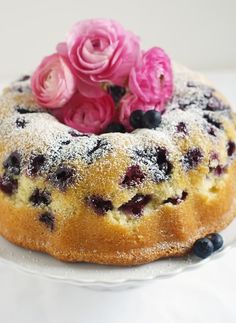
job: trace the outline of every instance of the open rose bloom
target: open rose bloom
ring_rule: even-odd
[[[173,90],[173,81],[172,70],[170,60],[164,51],[160,48],[154,47],[143,54],[142,60],[140,65],[132,68],[129,79],[129,85],[131,92],[137,95],[138,98],[144,102],[155,105],[163,106],[168,100],[172,94]]]
[[[118,120],[128,131],[132,130],[129,120],[131,113],[138,109],[145,111],[152,109],[163,111],[173,92],[173,77],[170,59],[162,49],[155,47],[145,52],[141,51],[139,39],[136,35],[126,30],[118,23],[112,20],[102,19],[77,22],[68,34],[66,40],[57,45],[57,53],[44,58],[32,77],[31,85],[33,93],[38,103],[43,107],[54,110],[56,116],[60,115],[60,121],[82,132],[99,134],[103,133],[108,125]],[[126,95],[117,102],[108,90],[109,86],[121,88]],[[57,109],[61,109],[60,114]]]
[[[90,20],[86,21],[80,22],[74,26],[68,36],[67,41],[68,55],[71,62],[74,67],[84,79],[93,82],[100,82],[109,81],[121,85],[127,78],[131,69],[136,63],[139,57],[140,52],[139,43],[139,39],[131,33],[124,30],[120,24],[111,20]]]
[[[70,65],[67,59],[57,54],[54,54],[49,56],[45,57],[33,75],[31,79],[31,84],[32,90],[36,98],[38,103],[44,107],[51,108],[56,108],[61,107],[68,102],[76,90],[76,79],[71,70]]]
[[[114,103],[112,99],[109,95],[105,95],[101,97],[94,100],[90,98],[82,96],[81,94],[77,93],[72,98],[61,110],[62,110],[59,114],[61,121],[71,127],[83,133],[89,133],[100,134],[108,125],[113,119],[115,114],[115,108]]]

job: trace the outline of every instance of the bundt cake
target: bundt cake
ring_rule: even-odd
[[[196,240],[226,227],[234,219],[236,180],[235,146],[236,138],[235,117],[226,99],[201,76],[167,60],[162,64],[164,52],[159,52],[161,58],[152,60],[153,52],[150,59],[143,52],[134,59],[129,56],[131,51],[139,51],[134,35],[127,32],[123,38],[119,35],[124,31],[120,25],[112,21],[91,20],[77,24],[68,36],[67,43],[59,44],[57,53],[52,55],[56,61],[47,69],[47,62],[43,61],[33,75],[26,75],[5,89],[0,99],[0,211],[0,234],[10,241],[23,247],[44,252],[64,261],[89,262],[102,264],[129,265],[147,263],[162,257],[183,255],[189,252]],[[93,55],[111,48],[111,44],[95,35],[89,40],[89,31],[98,25],[107,32],[112,32],[122,44],[112,55],[112,63],[121,51],[125,58],[111,72],[111,64],[98,73],[89,80],[79,63],[88,66],[88,62],[78,59],[77,65],[73,64],[74,52],[70,50],[76,45],[81,56],[86,50],[94,50]],[[128,76],[116,80],[115,74],[125,74],[128,69]],[[64,70],[56,71],[59,61]],[[157,90],[151,84],[156,78]],[[124,52],[125,44],[131,49]],[[149,70],[146,65],[146,59],[150,63]],[[139,92],[139,104],[135,104]],[[82,45],[78,40],[81,33]],[[122,73],[117,72],[122,65]],[[154,67],[160,68],[160,74]],[[109,110],[112,105],[114,112]],[[107,110],[101,113],[100,109]]]

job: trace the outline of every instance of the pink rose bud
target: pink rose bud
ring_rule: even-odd
[[[131,69],[137,62],[140,57],[140,47],[138,37],[130,32],[124,30],[120,24],[112,20],[97,20],[88,20],[77,23],[70,32],[67,39],[67,44],[68,57],[75,70],[77,71],[79,77],[87,86],[88,93],[86,93],[86,86],[83,87],[82,92],[90,97],[92,93],[89,90],[89,85],[99,82],[111,82],[117,85],[122,85],[128,78]],[[58,47],[59,52],[61,51],[65,52],[65,47],[61,43]]]
[[[76,79],[72,72],[67,59],[63,57],[58,54],[52,54],[52,55],[45,57],[34,73],[31,79],[31,83],[32,91],[35,96],[37,101],[41,106],[49,108],[57,108],[61,107],[67,103],[76,91]]]
[[[83,133],[90,133],[99,134],[103,132],[110,122],[111,123],[115,115],[115,107],[114,103],[112,99],[109,95],[105,94],[104,96],[97,98],[91,98],[85,97],[78,93],[72,97],[72,98],[56,115],[62,122],[71,127]]]
[[[141,110],[145,112],[149,110],[153,110],[154,106],[143,102],[134,95],[132,94],[127,94],[121,99],[120,104],[120,106],[118,118],[119,122],[124,125],[124,126],[128,131],[132,131],[134,129],[133,128],[130,124],[130,116],[132,112],[137,110]],[[154,109],[158,110],[158,107]]]
[[[158,105],[163,108],[166,102],[171,98],[173,91],[173,77],[171,63],[169,58],[165,52],[161,48],[155,47],[149,50],[143,54],[141,64],[132,68],[129,79],[129,85],[131,92],[135,94],[138,98],[144,102],[151,104]]]

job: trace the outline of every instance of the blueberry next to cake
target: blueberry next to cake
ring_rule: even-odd
[[[236,199],[234,195],[236,190],[236,118],[225,98],[202,76],[173,62],[164,50],[157,46],[144,50],[138,37],[113,20],[93,19],[76,23],[65,39],[56,46],[55,52],[45,56],[31,75],[27,74],[5,88],[0,98],[0,138],[0,234],[13,243],[29,249],[44,252],[64,261],[87,262],[114,265],[133,265],[147,263],[165,257],[185,255],[192,251],[201,258],[205,258],[222,247],[223,239],[217,232],[228,226],[235,216]]]

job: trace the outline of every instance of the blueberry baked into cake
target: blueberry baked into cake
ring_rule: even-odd
[[[139,38],[113,20],[88,20],[77,23],[68,34],[65,42],[58,44],[55,53],[45,58],[32,75],[26,75],[5,89],[0,99],[0,210],[0,234],[11,242],[29,249],[45,252],[61,260],[120,265],[132,265],[150,262],[162,257],[185,255],[191,251],[196,241],[211,251],[215,233],[226,227],[234,218],[236,202],[235,197],[236,182],[235,145],[236,138],[235,117],[226,99],[201,76],[175,64],[161,48],[155,46],[147,51],[140,50]],[[210,234],[212,239],[205,238]]]

